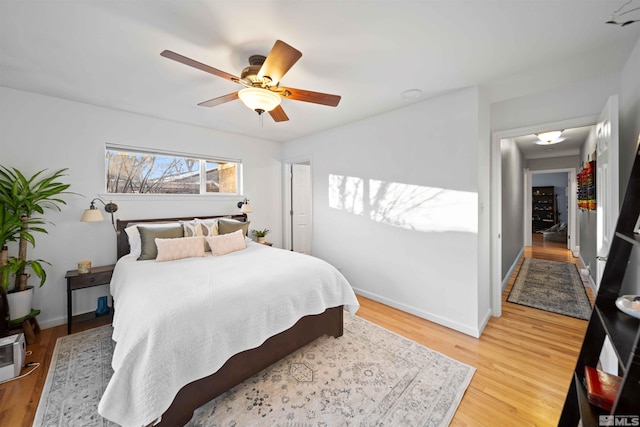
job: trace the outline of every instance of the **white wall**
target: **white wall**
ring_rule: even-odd
[[[282,159],[312,158],[314,239],[313,254],[339,267],[358,293],[472,335],[479,335],[481,319],[487,318],[489,299],[488,280],[479,280],[478,192],[483,184],[479,182],[478,156],[489,156],[478,152],[488,149],[488,106],[484,105],[476,88],[462,90],[285,144]],[[486,136],[480,135],[482,127],[478,116],[485,116]],[[383,197],[376,190],[380,182],[387,187]],[[480,196],[488,200],[488,193]]]
[[[594,79],[578,82],[568,86],[530,95],[498,102],[491,105],[491,132],[507,130],[593,115],[598,115],[611,95],[619,93],[620,76],[618,72]]]
[[[30,175],[41,169],[69,168],[66,182],[71,184],[70,190],[82,195],[65,197],[68,203],[61,213],[47,212],[47,217],[57,225],[49,228],[49,234],[37,236],[37,247],[29,252],[30,257],[41,258],[53,263],[47,268],[48,278],[45,286],[36,290],[33,306],[42,310],[39,320],[43,327],[66,323],[66,292],[65,271],[77,268],[77,260],[90,259],[94,266],[114,263],[116,259],[114,231],[105,212],[105,223],[82,223],[78,220],[92,198],[104,194],[104,143],[112,143],[242,159],[244,172],[244,194],[250,199],[254,213],[248,215],[252,228],[270,228],[273,232],[269,238],[278,247],[281,243],[281,181],[280,144],[216,131],[203,128],[0,87],[0,164],[15,167]],[[235,213],[239,211],[236,205],[241,197],[174,196],[145,198],[141,196],[108,197],[119,205],[118,218],[127,219]],[[108,294],[108,286],[74,292],[74,313],[96,310],[96,296]]]

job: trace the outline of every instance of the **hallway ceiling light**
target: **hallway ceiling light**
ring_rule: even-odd
[[[565,140],[564,138],[559,138],[563,131],[550,131],[548,132],[544,132],[536,134],[538,140],[534,142],[539,145],[548,145],[555,144],[561,142]]]

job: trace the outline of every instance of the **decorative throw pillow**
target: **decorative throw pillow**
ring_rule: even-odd
[[[204,244],[205,237],[201,236],[196,236],[194,237],[172,238],[156,238],[155,242],[157,249],[157,254],[156,261],[160,262],[167,261],[176,260],[193,257],[205,257]]]
[[[244,222],[226,219],[219,219],[218,222],[218,232],[220,235],[232,233],[238,230],[243,230],[245,236],[248,235],[248,232],[250,221]]]
[[[137,260],[146,260],[155,259],[157,255],[157,247],[155,241],[156,238],[163,238],[167,239],[172,238],[179,238],[183,237],[183,227],[178,223],[174,223],[172,224],[144,225],[138,225],[137,227],[140,235],[141,243],[141,253]]]
[[[200,219],[196,219],[189,221],[182,222],[185,237],[198,236],[218,236],[218,219],[206,220]],[[208,244],[205,239],[204,244],[204,250],[208,252],[211,250]]]
[[[241,250],[246,248],[246,244],[243,230],[239,229],[232,233],[223,234],[216,236],[205,237],[211,249],[212,254],[217,256]]]
[[[218,220],[214,219],[210,220],[194,219],[195,220],[181,222],[184,230],[184,237],[201,236],[213,236],[218,235],[218,225],[217,227]]]

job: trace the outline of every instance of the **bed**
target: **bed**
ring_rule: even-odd
[[[316,258],[258,244],[247,239],[246,249],[224,255],[159,262],[152,260],[138,261],[129,252],[128,237],[124,230],[132,224],[169,223],[192,220],[191,217],[118,221],[118,262],[115,267],[111,288],[115,306],[113,339],[116,343],[112,362],[114,374],[101,399],[98,412],[104,417],[122,425],[150,425],[171,426],[184,425],[191,419],[194,410],[280,359],[323,335],[338,337],[343,333],[343,308],[352,314],[358,309],[357,298],[344,277],[327,263]],[[245,221],[245,214],[222,217]]]

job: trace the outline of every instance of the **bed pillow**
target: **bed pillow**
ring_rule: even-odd
[[[141,225],[137,226],[140,235],[141,245],[141,253],[137,260],[146,260],[155,259],[157,256],[157,247],[155,241],[156,238],[170,239],[171,238],[183,238],[183,227],[178,223],[173,224]]]
[[[129,246],[129,253],[133,255],[137,258],[141,255],[141,240],[139,231],[137,227],[139,225],[147,227],[163,227],[169,225],[174,225],[179,223],[171,222],[160,222],[158,223],[130,223],[125,229],[125,233],[127,234]]]
[[[217,256],[245,249],[246,243],[242,228],[234,232],[215,236],[205,237],[211,249],[212,254]]]
[[[175,260],[194,257],[205,257],[204,244],[205,237],[201,236],[196,236],[194,237],[172,238],[155,238],[155,242],[157,249],[157,254],[156,261],[159,262]]]
[[[195,219],[190,221],[183,221],[182,224],[184,231],[184,237],[201,236],[213,236],[218,235],[218,219],[203,220],[205,219]]]
[[[134,255],[136,258],[140,256],[141,250],[141,244],[140,235],[136,224],[129,226],[125,228],[125,233],[127,234],[129,246],[129,250],[130,254]]]
[[[248,232],[250,221],[242,222],[229,219],[219,219],[218,222],[218,232],[220,235],[232,233],[238,230],[243,230],[245,236],[248,235]]]
[[[189,221],[183,221],[182,224],[184,232],[184,237],[201,236],[218,236],[218,219],[196,219]],[[207,242],[203,238],[204,251],[209,252],[210,248]]]

